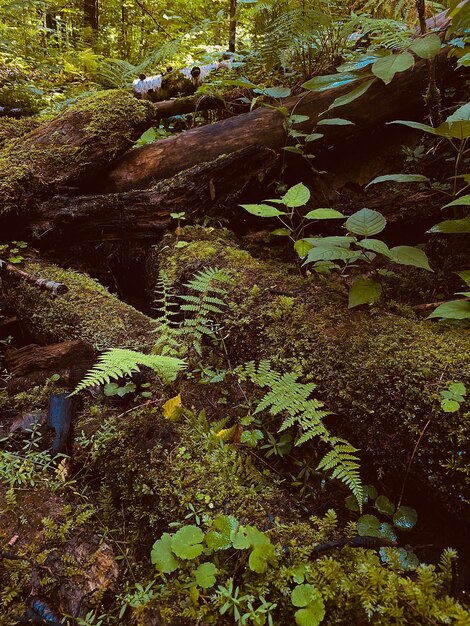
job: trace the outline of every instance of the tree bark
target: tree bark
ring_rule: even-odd
[[[27,222],[28,238],[37,237],[43,246],[51,242],[61,245],[70,242],[159,238],[162,232],[168,229],[172,223],[171,213],[185,212],[187,218],[215,215],[222,217],[227,214],[227,208],[236,205],[246,188],[254,190],[276,167],[279,159],[273,152],[265,148],[252,147],[220,158],[210,163],[201,163],[173,178],[147,190],[111,194],[68,197],[58,196],[40,206]]]
[[[116,167],[106,178],[102,187],[102,191],[123,191],[134,188],[144,188],[151,180],[156,181],[171,177],[182,169],[181,155],[184,155],[184,169],[200,162],[215,159],[221,155],[255,145],[259,145],[278,150],[288,143],[285,128],[285,116],[282,111],[270,108],[262,108],[238,117],[225,120],[213,125],[197,128],[141,148],[124,155]],[[341,108],[332,110],[331,117],[340,115],[352,121],[354,125],[339,128],[331,127],[325,132],[329,145],[334,144],[343,149],[346,141],[353,141],[361,136],[367,136],[377,129],[382,129],[384,124],[400,117],[406,119],[419,119],[424,112],[423,97],[427,84],[427,61],[418,61],[413,70],[397,75],[390,85],[385,85],[377,79],[362,97]],[[344,95],[367,80],[362,78],[350,84],[320,93],[309,93],[284,101],[283,106],[290,112],[309,116],[309,121],[295,128],[310,133],[320,117],[337,97]],[[439,57],[444,62],[448,51],[443,51]]]

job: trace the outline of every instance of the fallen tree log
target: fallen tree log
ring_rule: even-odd
[[[102,191],[123,191],[134,188],[143,188],[153,181],[157,181],[172,177],[183,168],[188,168],[204,160],[212,160],[223,154],[254,145],[259,145],[278,150],[286,145],[285,113],[279,109],[263,108],[211,125],[197,128],[127,153],[104,181]],[[336,142],[344,151],[344,144],[365,136],[370,138],[370,134],[387,122],[398,118],[407,119],[421,118],[424,113],[423,95],[426,90],[428,78],[427,62],[423,60],[417,62],[412,70],[398,74],[389,86],[376,79],[364,96],[342,107],[340,115],[355,123],[338,129],[331,126],[326,132],[329,147]],[[295,128],[311,133],[321,114],[325,112],[335,99],[348,93],[369,79],[361,78],[352,83],[319,93],[309,93],[285,101],[283,105],[288,112],[308,116],[310,120]],[[443,50],[439,58],[442,64],[446,63],[447,51]],[[339,114],[335,110],[331,116]]]
[[[7,300],[15,311],[20,322],[29,336],[42,345],[73,340],[82,340],[91,344],[98,350],[118,346],[149,350],[155,341],[155,324],[151,319],[109,293],[104,287],[88,276],[39,261],[26,260],[23,266],[25,271],[68,286],[68,292],[57,298],[51,298],[49,293],[40,291],[35,285],[7,276],[3,279],[3,289]]]
[[[346,438],[360,450],[371,482],[384,481],[397,501],[414,447],[427,421],[432,419],[418,447],[406,486],[404,503],[421,499],[422,495],[435,496],[451,510],[460,510],[468,499],[469,477],[465,470],[469,460],[470,423],[465,417],[468,401],[459,413],[444,413],[435,397],[451,381],[469,382],[470,360],[470,334],[464,330],[448,328],[418,318],[411,312],[406,318],[383,309],[350,311],[347,307],[347,284],[332,280],[329,284],[319,277],[304,278],[286,272],[285,265],[277,266],[271,261],[259,261],[240,248],[226,232],[208,231],[197,229],[185,229],[180,238],[188,243],[183,249],[176,248],[174,236],[167,235],[151,256],[149,262],[149,282],[152,289],[156,288],[159,270],[163,268],[176,291],[197,271],[207,267],[220,268],[232,277],[222,322],[226,348],[231,368],[251,360],[270,359],[274,370],[288,371],[301,367],[307,380],[318,383],[316,394],[333,414],[325,421],[333,433]]]
[[[61,244],[70,241],[74,243],[85,240],[100,241],[104,240],[156,238],[169,228],[172,220],[170,213],[186,212],[186,219],[214,215],[222,218],[228,207],[235,206],[246,189],[254,189],[273,172],[278,162],[278,157],[271,151],[265,148],[251,147],[238,152],[222,156],[210,163],[201,163],[171,179],[160,183],[151,189],[112,194],[67,197],[58,196],[42,204],[30,217],[26,225],[28,235],[39,239],[42,247],[50,241]]]
[[[71,107],[57,117],[17,139],[6,142],[0,150],[0,216],[19,213],[36,206],[38,202],[59,192],[88,185],[118,157],[131,147],[132,143],[152,124],[154,110],[150,103],[136,100],[132,95],[122,91],[106,91],[95,94]]]

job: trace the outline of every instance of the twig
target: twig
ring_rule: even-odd
[[[51,291],[55,295],[62,295],[68,292],[68,287],[64,284],[38,277],[28,273],[9,263],[2,259],[0,259],[0,273],[3,272],[12,276],[19,278],[36,286],[42,290]]]
[[[396,547],[397,543],[388,539],[368,536],[357,536],[351,539],[343,538],[327,542],[314,547],[311,554],[315,557],[337,548],[346,546],[355,548],[376,549],[382,547]]]
[[[444,301],[438,301],[436,302],[418,305],[411,307],[412,309],[417,311],[422,310],[427,310],[435,308],[446,302]],[[464,301],[470,301],[470,298],[466,297],[467,298],[462,298],[459,300]]]

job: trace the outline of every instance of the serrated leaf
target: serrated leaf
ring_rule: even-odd
[[[441,402],[441,407],[445,413],[452,413],[456,412],[460,409],[460,405],[457,401],[449,399],[443,399]]]
[[[306,257],[309,251],[312,247],[312,245],[306,241],[302,239],[301,240],[297,240],[294,245],[294,248],[298,255],[300,259],[302,259]]]
[[[325,617],[325,606],[322,598],[318,597],[313,600],[308,607],[300,609],[295,612],[295,619],[297,626],[319,626]]]
[[[383,241],[375,239],[363,239],[362,241],[358,241],[357,245],[368,250],[370,250],[376,253],[381,254],[387,257],[391,256],[390,250],[386,244]]]
[[[289,208],[295,208],[303,206],[309,201],[310,197],[310,191],[306,186],[300,183],[289,189],[283,197],[283,201],[285,205]]]
[[[381,495],[376,498],[375,502],[375,506],[380,513],[390,516],[394,514],[395,510],[395,506],[387,496]]]
[[[414,57],[408,52],[404,52],[399,54],[394,54],[378,59],[372,66],[372,73],[379,78],[386,84],[389,84],[393,79],[396,73],[405,71],[414,66]]]
[[[207,589],[213,587],[216,581],[216,575],[218,571],[216,565],[210,562],[200,564],[194,573],[195,577],[196,584],[202,588]]]
[[[269,205],[263,204],[248,204],[246,205],[239,205],[243,208],[248,212],[259,217],[275,217],[281,215],[285,215],[286,213],[281,211],[276,208]]]
[[[328,111],[350,103],[365,94],[369,88],[375,80],[373,79],[363,83],[348,93],[335,99],[333,103],[328,107]]]
[[[342,219],[345,217],[343,214],[336,210],[328,208],[319,208],[309,212],[305,217],[308,219],[316,219],[320,220],[327,219]]]
[[[372,304],[376,302],[380,299],[382,292],[382,287],[379,282],[364,278],[358,278],[353,283],[349,291],[348,309],[364,304]]]
[[[391,258],[395,262],[399,264],[417,267],[431,271],[433,271],[430,266],[426,253],[419,248],[410,246],[397,246],[390,249]]]
[[[203,550],[202,542],[204,537],[202,530],[198,527],[193,525],[188,525],[181,528],[174,534],[171,540],[171,549],[177,557],[187,560],[191,560],[196,558],[202,554]]]
[[[437,307],[428,317],[429,318],[455,319],[459,320],[466,319],[470,319],[470,302],[463,300],[457,300],[444,303]]]
[[[348,218],[345,225],[348,231],[368,238],[371,236],[383,231],[386,225],[386,219],[381,213],[367,208],[363,208],[352,215]]]
[[[298,584],[293,590],[291,594],[291,602],[293,606],[302,608],[307,606],[313,599],[319,595],[314,585],[310,584]]]
[[[437,34],[433,33],[428,33],[424,37],[417,39],[411,44],[410,49],[414,53],[421,58],[426,59],[432,59],[439,54],[441,47],[441,39]]]
[[[182,403],[181,396],[179,393],[178,395],[170,399],[164,403],[163,408],[163,417],[170,420],[176,420],[180,418],[182,414]]]
[[[430,183],[431,181],[427,177],[423,175],[413,174],[391,174],[387,175],[384,175],[377,177],[370,182],[366,187],[366,188],[374,184],[385,182],[410,183],[411,182],[421,182]]]
[[[323,119],[317,122],[317,126],[323,125],[340,126],[350,125],[354,125],[354,123],[349,120],[342,118],[326,118],[328,119]]]
[[[171,544],[172,536],[168,533],[164,533],[161,538],[154,543],[151,552],[151,561],[160,572],[167,574],[174,572],[179,566],[179,562],[174,555],[171,548]]]
[[[395,513],[393,517],[393,523],[398,529],[407,531],[412,529],[416,525],[418,517],[415,509],[410,507],[400,506]]]
[[[249,568],[253,571],[260,574],[265,572],[268,568],[268,564],[274,561],[275,557],[275,550],[274,545],[270,544],[266,544],[268,545],[255,546],[250,554],[248,562]]]
[[[428,232],[435,233],[453,234],[466,233],[470,233],[470,217],[468,218],[451,220],[447,220],[439,223],[431,228]]]

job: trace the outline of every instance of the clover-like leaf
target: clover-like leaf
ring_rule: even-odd
[[[418,517],[415,509],[410,507],[400,506],[395,513],[393,517],[393,522],[396,527],[401,530],[408,531],[412,529],[416,525]]]
[[[200,556],[203,551],[202,540],[203,542],[204,535],[202,531],[199,527],[192,525],[187,525],[179,529],[173,536],[171,540],[171,550],[179,557],[186,560],[191,560]]]
[[[257,573],[264,573],[267,569],[269,564],[275,560],[275,547],[270,543],[265,545],[259,545],[255,546],[250,554],[248,562],[249,568],[253,571]]]
[[[205,539],[206,545],[213,550],[224,550],[230,548],[232,545],[232,537],[238,527],[238,521],[234,516],[228,515],[223,515],[215,518],[212,524],[211,530],[206,534]]]
[[[173,554],[171,546],[172,536],[168,533],[164,533],[160,539],[153,544],[151,554],[151,561],[160,572],[167,574],[174,572],[179,566],[179,562]]]
[[[325,606],[322,598],[318,597],[311,602],[307,607],[297,610],[295,614],[295,619],[297,626],[319,626],[325,617]]]
[[[214,563],[209,562],[200,564],[194,573],[197,585],[204,589],[210,588],[215,584],[216,580],[216,575],[218,571]]]
[[[384,496],[385,495],[381,495],[376,498],[375,502],[375,506],[380,513],[387,515],[393,515],[395,511],[395,506],[388,497]]]
[[[298,584],[294,589],[291,594],[291,601],[293,606],[298,607],[305,607],[319,594],[313,584]]]

